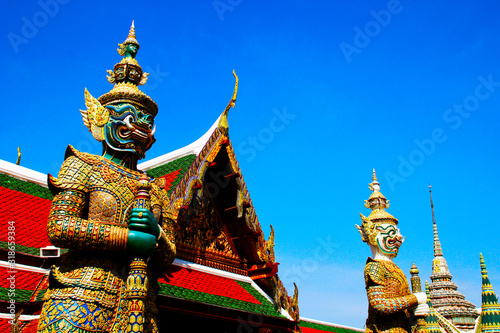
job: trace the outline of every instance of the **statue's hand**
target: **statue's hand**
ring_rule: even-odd
[[[420,304],[415,308],[414,313],[415,316],[426,316],[429,314],[430,310],[428,304],[424,303],[425,304]]]
[[[130,230],[138,231],[152,235],[157,239],[160,234],[160,228],[153,213],[149,210],[144,208],[133,208],[131,212],[129,217],[128,226]]]
[[[127,248],[126,246],[127,251],[133,254],[145,257],[150,257],[153,252],[156,248],[157,245],[155,236],[148,233],[132,230],[130,230],[128,235]]]
[[[425,292],[418,292],[413,294],[417,297],[418,303],[419,305],[428,303],[427,302],[427,296]]]

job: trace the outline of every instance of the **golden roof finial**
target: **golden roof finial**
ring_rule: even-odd
[[[228,113],[231,107],[234,109],[237,96],[238,85],[239,79],[238,81],[238,77],[236,74],[234,69],[233,71],[233,75],[235,78],[235,85],[232,97],[230,101],[223,112],[220,118],[219,123],[218,125],[227,132],[228,130],[228,123],[227,119]]]
[[[20,147],[17,148],[18,153],[18,157],[16,163],[18,165],[20,165],[21,159],[21,154]]]

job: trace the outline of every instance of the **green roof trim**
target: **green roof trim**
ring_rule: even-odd
[[[34,255],[39,256],[40,254],[40,249],[35,247],[30,247],[18,244],[15,244],[15,251],[21,253]],[[0,241],[0,248],[3,249],[9,249],[8,242],[2,241]]]
[[[46,199],[52,200],[53,196],[49,189],[40,185],[26,181],[20,180],[5,174],[0,174],[0,186],[35,196]]]
[[[353,330],[347,328],[343,328],[332,326],[315,323],[310,322],[302,320],[299,324],[300,327],[305,327],[323,331],[327,332],[344,333],[359,333],[359,331]]]
[[[180,173],[172,183],[168,191],[169,196],[179,183],[184,175],[188,170],[195,160],[197,156],[194,154],[190,154],[183,157],[177,159],[166,164],[155,167],[147,171],[148,175],[153,177],[158,178],[175,171],[180,170]]]
[[[33,255],[38,256],[40,256],[40,248],[34,247],[30,247],[22,245],[16,243],[15,246],[15,252]],[[10,250],[9,249],[9,247],[8,242],[4,241],[0,241],[0,249]],[[69,251],[67,248],[62,248],[61,247],[60,252],[61,255]]]
[[[15,289],[15,294],[14,298],[16,302],[29,302],[34,292],[34,291],[30,290],[20,289]],[[8,302],[11,298],[9,294],[9,293],[12,294],[12,290],[10,288],[6,288],[0,287],[0,300]],[[34,302],[42,302],[45,294],[47,290],[45,289],[39,291],[34,300]]]
[[[256,304],[234,299],[228,297],[210,294],[181,287],[171,285],[163,283],[159,283],[160,294],[192,301],[235,309],[248,312],[260,314],[268,316],[285,318],[275,309],[273,304],[256,290],[248,283],[236,281],[240,285],[260,302],[262,304]]]
[[[33,293],[33,291],[29,290],[19,289],[15,289],[15,294],[13,298],[13,299],[17,302],[29,302]],[[0,287],[0,300],[7,301],[9,301],[12,297],[8,294],[13,292],[10,288],[6,288]]]

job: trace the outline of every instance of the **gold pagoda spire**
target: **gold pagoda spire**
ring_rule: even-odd
[[[434,255],[435,257],[439,256],[443,256],[440,240],[439,240],[437,228],[435,216],[431,189],[431,185],[429,183],[429,189],[431,206],[432,216],[433,226],[434,244],[433,242],[434,251]]]
[[[432,282],[429,284],[430,296],[434,309],[460,330],[472,330],[475,324],[475,320],[478,315],[474,312],[475,307],[472,303],[466,300],[464,295],[458,289],[458,285],[451,281],[453,277],[450,271],[447,262],[443,255],[440,242],[437,231],[437,226],[434,212],[434,208],[431,190],[431,186],[429,183],[429,189],[430,195],[433,224],[434,241],[433,245],[434,249],[434,258],[432,262],[432,273],[430,277]]]

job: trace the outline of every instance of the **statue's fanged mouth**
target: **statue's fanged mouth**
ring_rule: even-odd
[[[155,124],[151,130],[146,130],[147,132],[138,128],[131,124],[132,119],[133,121],[133,117],[129,115],[122,121],[126,124],[119,129],[120,136],[123,138],[127,138],[133,135],[142,139],[146,140],[152,137],[154,134],[156,130],[156,126]]]

